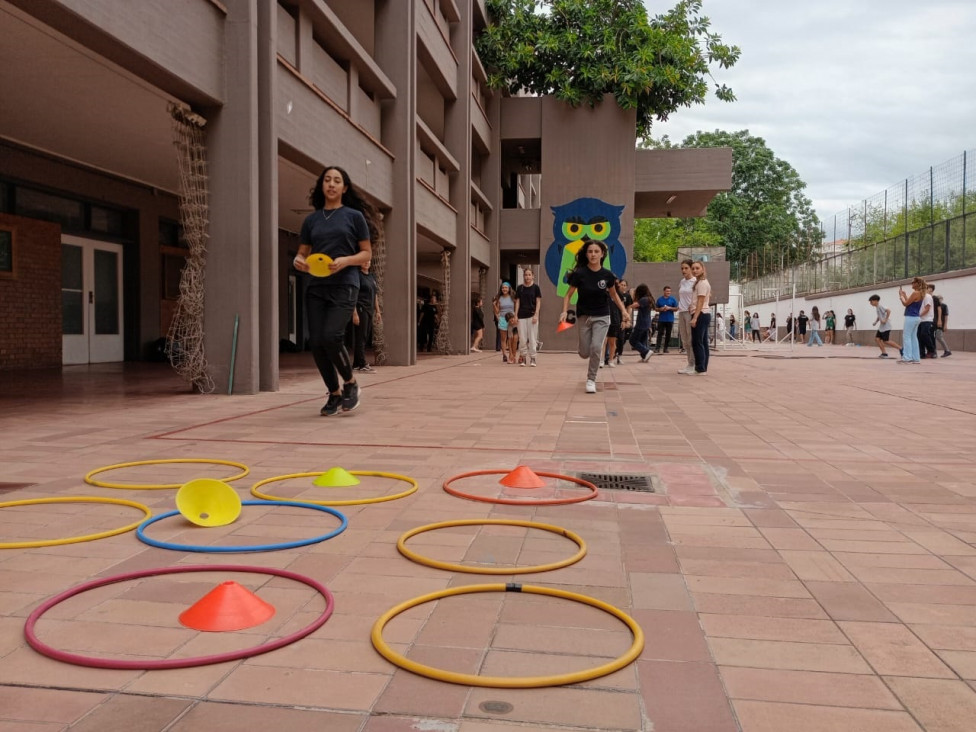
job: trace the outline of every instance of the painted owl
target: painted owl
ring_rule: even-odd
[[[564,297],[569,288],[566,279],[575,266],[575,258],[584,237],[605,243],[609,251],[602,265],[619,278],[623,277],[627,264],[627,254],[619,239],[620,229],[620,216],[625,207],[613,205],[596,198],[579,198],[566,204],[551,207],[554,214],[553,231],[554,240],[546,252],[545,259],[546,274],[557,289],[557,296]],[[577,299],[574,293],[573,302]]]

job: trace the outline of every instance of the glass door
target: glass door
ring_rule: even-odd
[[[124,357],[122,295],[122,245],[64,236],[62,243],[62,306],[63,364],[78,364],[122,361]]]

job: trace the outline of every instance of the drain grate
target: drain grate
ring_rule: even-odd
[[[600,490],[624,490],[642,492],[656,492],[652,475],[631,473],[625,474],[597,473],[580,472],[576,476],[593,484]]]

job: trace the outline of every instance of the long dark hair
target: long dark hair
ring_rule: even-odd
[[[651,294],[648,285],[641,283],[634,291],[633,297],[635,302],[639,302],[641,298],[647,297],[649,298]]]
[[[576,269],[588,267],[588,261],[586,255],[586,251],[591,244],[597,244],[601,249],[601,263],[607,255],[608,251],[606,244],[600,241],[591,240],[587,237],[583,237],[581,241],[582,245],[576,254]]]
[[[345,169],[336,165],[328,165],[322,170],[309,194],[309,203],[316,209],[322,209],[325,205],[325,195],[321,188],[326,173],[330,170],[338,171],[342,177],[345,190],[341,198],[342,205],[352,208],[362,213],[368,225],[371,242],[376,240],[378,231],[376,219],[376,211],[370,203],[366,201],[352,183],[350,176]]]

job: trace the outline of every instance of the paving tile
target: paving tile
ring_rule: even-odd
[[[900,624],[886,623],[852,622],[842,621],[838,625],[877,673],[882,675],[945,678],[953,677],[952,672],[906,627]]]
[[[696,610],[700,613],[761,616],[788,618],[811,618],[816,619],[827,618],[826,614],[817,601],[809,599],[805,599],[701,593],[693,593],[692,597]]]
[[[855,709],[832,706],[816,706],[808,704],[789,704],[774,702],[735,700],[734,707],[743,732],[852,732],[922,732],[922,728],[905,712],[885,710]]]
[[[856,620],[890,622],[896,619],[883,603],[873,596],[869,591],[859,584],[830,582],[806,581],[805,585],[830,616],[836,620]]]
[[[172,726],[166,732],[195,732],[200,729],[209,732],[239,732],[244,718],[248,729],[265,729],[277,732],[306,732],[313,729],[329,730],[329,732],[358,732],[363,722],[363,717],[359,715],[345,714],[316,710],[266,706],[251,704],[245,706],[222,703],[204,702],[198,703]],[[138,729],[136,727],[114,729]]]
[[[690,612],[651,610],[635,610],[632,614],[633,619],[639,624],[645,634],[645,646],[641,655],[642,659],[686,661],[710,661],[710,655],[697,614]]]
[[[708,642],[716,663],[721,666],[742,666],[755,668],[800,670],[858,674],[871,674],[871,669],[853,646],[844,645],[729,638],[709,638]]]
[[[74,691],[24,687],[0,686],[0,718],[10,721],[37,722],[50,722],[65,725],[74,722],[104,702],[108,697],[104,694]]]
[[[679,575],[656,573],[632,573],[630,577],[633,596],[634,607],[641,609],[666,610],[674,610],[683,611],[692,609],[692,603],[690,594],[683,578]]]
[[[625,730],[641,730],[640,698],[637,693],[623,693],[599,689],[584,689],[572,687],[557,687],[544,689],[497,689],[473,688],[463,711],[466,718],[490,718],[490,714],[480,708],[485,701],[503,701],[512,705],[512,710],[505,715],[506,721],[537,724],[575,725],[579,727],[602,728]]]
[[[789,703],[874,709],[902,710],[902,706],[879,678],[874,676],[819,672],[762,669],[721,666],[720,672],[730,698]]]
[[[962,681],[910,678],[904,677],[885,678],[886,684],[927,732],[970,732],[973,728],[973,721],[976,717],[976,691]]]
[[[648,728],[660,732],[739,732],[715,665],[709,663],[642,660],[638,662],[641,690],[650,724]]]
[[[856,579],[829,553],[820,551],[803,551],[781,550],[780,553],[787,564],[800,580],[846,582],[852,582]]]
[[[757,616],[701,614],[699,618],[706,634],[710,637],[740,638],[762,640],[773,640],[818,643],[832,643],[845,645],[850,643],[833,621],[783,617],[761,617]]]
[[[123,695],[116,695],[104,702],[79,722],[72,726],[72,730],[83,732],[100,732],[107,730],[163,729],[173,722],[186,710],[191,706],[191,701],[185,700]]]

